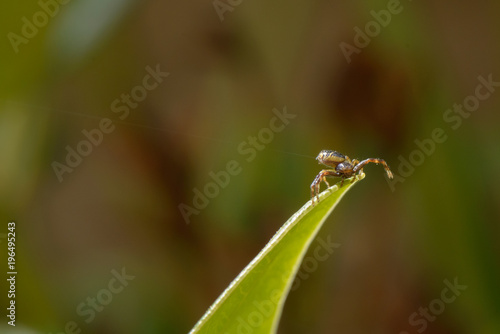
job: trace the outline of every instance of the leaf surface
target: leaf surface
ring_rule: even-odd
[[[340,183],[329,188],[320,194],[320,201],[313,207],[310,200],[286,222],[259,253],[224,291],[189,333],[212,333],[216,334],[237,333],[267,334],[276,333],[283,306],[297,272],[308,248],[326,219],[330,214],[343,196],[356,182],[366,176],[362,173],[356,176],[353,183],[350,178],[345,180],[343,186],[339,187]]]

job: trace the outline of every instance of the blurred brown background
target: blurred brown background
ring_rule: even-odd
[[[1,331],[16,333],[60,333],[73,320],[84,333],[186,333],[287,219],[309,199],[309,185],[321,168],[314,159],[321,149],[335,149],[353,158],[382,157],[401,178],[402,159],[419,162],[404,180],[390,187],[380,166],[366,166],[367,177],[347,194],[319,234],[341,245],[288,296],[278,333],[500,333],[499,245],[500,89],[494,90],[466,117],[446,111],[476,92],[481,76],[500,83],[500,5],[494,1],[352,1],[124,1],[72,1],[66,4],[48,0],[40,3],[25,1],[4,3],[0,16],[3,39],[1,44],[0,137],[0,242],[2,263],[6,263],[7,221],[16,221],[17,305],[16,329],[2,323]],[[178,205],[193,206],[194,189],[201,190],[234,159],[242,169],[186,222]],[[53,162],[67,164],[68,147],[77,150],[87,131],[98,130],[103,119],[109,119],[112,128],[71,171],[57,177]],[[134,278],[87,322],[77,307],[100,293],[123,267]],[[421,308],[437,307],[446,283],[456,280],[468,288],[426,322],[412,323],[409,317]],[[284,110],[295,116],[264,145],[260,142],[252,155],[242,153],[274,117],[273,109]],[[428,139],[437,127],[443,130],[447,140],[436,144],[432,154],[419,155],[415,141]],[[355,45],[356,26],[363,32],[368,23],[370,43],[345,58],[340,45]],[[2,307],[8,304],[6,280],[0,282]],[[153,89],[152,71],[169,72],[158,76]]]

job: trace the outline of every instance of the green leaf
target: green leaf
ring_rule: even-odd
[[[340,183],[329,188],[320,194],[320,202],[313,207],[310,200],[286,222],[261,251],[234,280],[219,297],[195,326],[190,333],[212,333],[216,334],[237,333],[244,333],[263,334],[276,333],[283,306],[297,272],[309,246],[326,219],[343,196],[357,181],[363,179],[365,175],[361,172],[352,183],[350,178],[345,180],[343,186],[339,188]]]

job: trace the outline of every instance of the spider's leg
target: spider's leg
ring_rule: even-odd
[[[315,198],[317,198],[319,203],[319,195],[321,182],[325,182],[329,188],[329,184],[326,180],[326,176],[341,176],[341,174],[340,174],[334,170],[322,170],[315,178],[311,185],[311,196],[313,206]]]
[[[376,158],[368,158],[370,159],[366,159],[360,162],[354,167],[353,172],[356,173],[360,170],[362,170],[365,165],[369,163],[371,163],[382,164],[386,172],[388,177],[391,179],[393,178],[393,174],[390,169],[385,160]]]
[[[320,178],[321,176],[321,171],[315,178],[311,185],[311,196],[313,206],[314,204],[315,195],[319,193],[319,188],[321,180]]]
[[[357,174],[355,173],[354,172],[351,182],[352,183],[355,181],[356,177]],[[363,173],[363,169],[362,168],[358,171],[361,173]]]
[[[327,180],[326,181],[326,176],[323,176],[322,181],[328,186],[326,187],[330,187],[330,186]]]

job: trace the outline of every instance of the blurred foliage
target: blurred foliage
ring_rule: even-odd
[[[280,324],[281,333],[330,333],[332,327],[341,333],[414,333],[420,328],[409,324],[409,316],[440,296],[444,280],[457,280],[469,287],[427,326],[424,333],[500,333],[499,211],[500,187],[499,119],[500,93],[495,91],[454,131],[442,116],[476,90],[479,75],[500,82],[499,3],[492,1],[401,2],[402,10],[347,63],[339,45],[354,42],[356,26],[363,30],[376,14],[388,8],[388,1],[244,1],[223,14],[222,22],[211,1],[71,1],[65,4],[49,0],[4,2],[0,16],[2,33],[0,72],[0,227],[0,247],[5,247],[6,222],[17,221],[18,309],[16,333],[62,331],[69,321],[75,321],[85,333],[185,333],[271,237],[282,222],[309,197],[309,185],[321,167],[313,159],[321,149],[335,149],[354,158],[383,157],[397,174],[402,162],[419,148],[414,141],[428,139],[435,128],[443,128],[447,138],[392,191],[380,168],[367,166],[363,187],[356,187],[335,213],[336,226],[326,225],[319,236],[330,235],[341,247],[289,295]],[[52,163],[65,161],[68,147],[76,149],[85,137],[82,131],[98,129],[103,118],[111,119],[114,129],[59,183]],[[112,270],[124,268],[136,278],[88,323],[76,311],[78,305],[107,287]],[[209,173],[223,171],[232,159],[242,168],[186,225],[179,204],[193,205],[194,192],[213,182]],[[259,134],[283,107],[296,116],[249,161],[237,148]],[[150,66],[171,73],[124,117],[111,106],[115,100],[139,91]],[[39,23],[24,42],[13,47],[12,34],[20,36],[35,16]],[[52,6],[53,16],[43,14],[43,6]],[[6,293],[0,293],[3,306],[8,302]],[[8,291],[5,281],[0,284],[0,291]],[[0,260],[7,261],[2,250]]]

